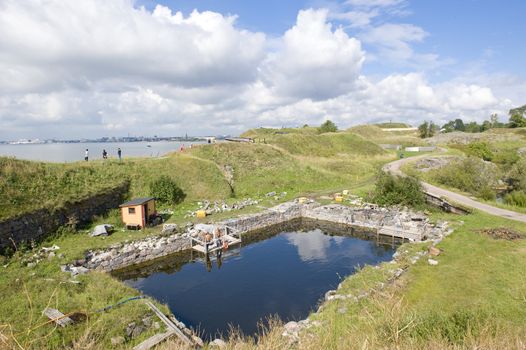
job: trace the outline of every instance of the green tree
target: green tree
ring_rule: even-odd
[[[455,131],[455,122],[453,121],[449,121],[449,122],[443,125],[442,128],[443,132],[446,133],[452,132]]]
[[[492,128],[492,124],[491,121],[485,120],[482,124],[480,128],[482,132],[483,131],[486,131]]]
[[[150,195],[156,198],[159,202],[167,204],[176,204],[180,203],[185,199],[186,195],[180,187],[169,176],[163,175],[158,178],[150,183],[149,187],[150,191]]]
[[[526,127],[526,118],[519,114],[514,114],[510,117],[509,122],[509,127],[511,128]]]
[[[427,121],[423,123],[418,127],[420,137],[423,138],[428,138],[434,136],[438,130],[438,126],[432,122],[427,122]]]
[[[474,133],[480,132],[481,131],[481,127],[477,122],[473,121],[474,122],[471,122],[466,125],[465,126],[465,132]]]
[[[463,119],[455,119],[454,124],[454,128],[456,131],[460,131],[464,132],[465,130],[465,126],[463,121],[461,120]]]
[[[318,132],[321,133],[336,132],[338,129],[335,123],[334,124],[331,120],[327,120],[318,128]]]

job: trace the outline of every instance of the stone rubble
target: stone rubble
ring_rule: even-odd
[[[197,211],[204,210],[207,215],[211,215],[215,213],[227,212],[244,209],[245,207],[259,204],[260,201],[249,198],[236,202],[229,206],[225,201],[214,201],[213,204],[208,200],[203,201],[198,203],[198,209],[194,211],[188,211],[184,218],[196,217]]]

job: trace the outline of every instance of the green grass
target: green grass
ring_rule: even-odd
[[[404,123],[396,122],[388,122],[384,123],[378,123],[374,125],[385,129],[394,128],[411,128],[412,126],[408,124]]]
[[[374,177],[383,164],[396,158],[396,153],[383,151],[373,143],[421,144],[421,140],[409,133],[397,134],[384,132],[375,126],[361,126],[342,132],[318,135],[315,128],[285,129],[257,129],[247,133],[253,137],[264,136],[266,144],[240,144],[226,143],[196,147],[181,154],[174,154],[158,159],[131,159],[120,163],[115,161],[66,164],[47,164],[2,159],[1,195],[9,200],[9,206],[0,207],[0,218],[42,206],[56,206],[66,200],[94,192],[128,179],[131,184],[130,196],[148,195],[148,183],[160,175],[171,176],[187,194],[185,202],[175,207],[169,221],[183,225],[187,222],[219,221],[225,218],[254,212],[300,195],[319,196],[347,189],[364,197],[374,189]],[[512,348],[517,339],[524,339],[526,284],[524,269],[526,265],[526,240],[500,241],[477,234],[480,228],[505,227],[523,230],[521,224],[476,212],[465,217],[432,212],[433,219],[451,221],[457,230],[438,246],[445,251],[437,258],[439,266],[429,266],[425,258],[412,266],[405,257],[395,264],[382,264],[379,269],[368,267],[343,281],[342,293],[358,294],[377,286],[397,267],[409,267],[408,272],[396,283],[360,302],[333,301],[320,313],[312,317],[322,322],[322,326],[313,328],[296,347],[304,349],[393,348]],[[122,231],[118,209],[96,219],[91,226],[75,232],[65,232],[49,239],[44,245],[57,244],[65,257],[46,260],[31,268],[22,263],[33,252],[17,252],[13,258],[0,260],[0,337],[14,335],[24,348],[109,348],[111,337],[124,334],[127,323],[140,320],[149,312],[141,302],[130,302],[107,313],[97,313],[93,311],[139,293],[106,274],[90,274],[79,278],[80,284],[70,283],[71,277],[61,272],[59,265],[81,257],[87,249],[101,248],[158,234],[159,227],[137,232]],[[196,201],[205,199],[234,201],[246,197],[263,199],[262,204],[234,212],[215,214],[203,220],[184,218],[186,211],[197,209]],[[72,327],[57,329],[43,324],[42,310],[47,304],[66,313],[80,310],[89,314],[88,321]],[[289,348],[278,327],[260,339],[259,348]],[[118,230],[109,237],[89,238],[85,232],[98,223],[113,223]],[[406,257],[427,248],[427,244],[403,245],[400,250]],[[238,349],[257,347],[253,341],[234,339],[227,346]],[[226,165],[234,168],[234,199],[224,175]],[[264,194],[272,191],[289,193],[282,199],[265,198]],[[126,343],[127,348],[146,338],[151,332],[130,343]]]

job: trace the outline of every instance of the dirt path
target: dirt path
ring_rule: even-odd
[[[464,206],[474,208],[489,214],[509,219],[526,223],[526,214],[523,214],[508,210],[503,209],[479,202],[468,197],[457,193],[434,186],[428,183],[422,182],[425,191],[432,195],[445,198]],[[397,160],[387,164],[383,168],[383,170],[395,175],[404,175],[400,168],[403,165],[424,158],[430,157],[430,155],[425,155],[423,156],[419,156]]]

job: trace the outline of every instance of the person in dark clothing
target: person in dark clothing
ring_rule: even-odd
[[[107,159],[107,153],[105,149],[104,148],[102,153],[103,159]]]
[[[118,152],[117,150],[119,160],[121,160],[121,158],[122,152],[120,148],[118,148]]]
[[[89,152],[87,148],[85,151],[85,158],[84,156],[85,161],[88,161],[89,156]]]

